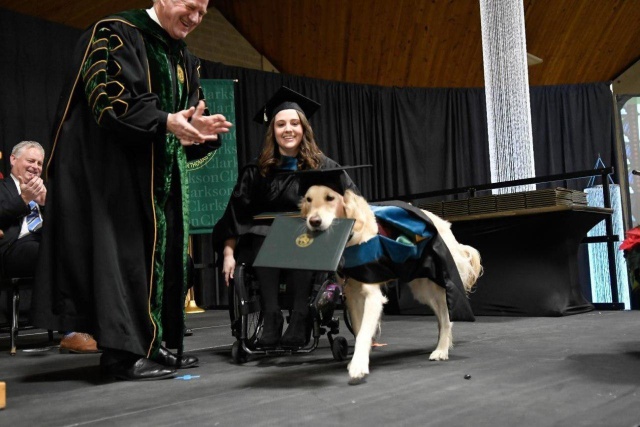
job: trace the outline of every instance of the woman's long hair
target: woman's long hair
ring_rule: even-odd
[[[317,169],[320,165],[324,155],[317,145],[312,128],[304,113],[296,110],[300,119],[303,130],[302,140],[299,147],[298,160],[298,170],[313,169]],[[271,121],[266,132],[265,138],[261,152],[258,158],[258,167],[262,176],[266,176],[278,166],[281,161],[281,157],[276,140],[274,129],[274,116]]]

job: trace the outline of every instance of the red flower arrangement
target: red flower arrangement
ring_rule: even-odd
[[[636,227],[627,231],[625,240],[622,243],[619,248],[621,250],[629,250],[634,248],[635,246],[640,244],[640,227]]]

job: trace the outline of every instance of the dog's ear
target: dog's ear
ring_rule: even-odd
[[[346,204],[349,200],[350,202],[355,194],[352,190],[348,189],[347,189],[344,194],[343,196]]]
[[[351,218],[355,220],[353,231],[360,234],[360,243],[368,240],[377,234],[377,225],[375,217],[367,201],[364,197],[358,195],[350,190],[347,190],[344,196],[346,217]]]
[[[309,203],[307,202],[307,198],[305,194],[300,200],[299,204],[299,208],[301,212],[302,217],[305,218],[307,217],[309,210]]]
[[[354,229],[355,232],[359,232],[365,227],[366,219],[366,213],[369,208],[364,198],[358,195],[351,190],[346,190],[344,197],[344,206],[346,217],[355,220]]]
[[[358,208],[357,203],[357,195],[351,190],[346,190],[343,199],[344,204],[345,216],[348,218],[356,219],[357,211]]]
[[[364,197],[358,195],[350,189],[345,192],[345,207],[347,210],[347,216],[351,218],[355,218],[359,213],[364,213],[370,210],[368,203]]]

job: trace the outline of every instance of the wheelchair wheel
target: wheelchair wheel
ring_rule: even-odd
[[[234,274],[234,278],[231,282],[229,293],[229,311],[233,336],[237,338],[237,340],[246,339],[247,346],[252,346],[255,342],[262,325],[262,312],[260,308],[260,304],[257,285],[249,269],[243,264],[236,268]]]
[[[233,343],[231,351],[232,358],[236,364],[243,364],[247,362],[248,360],[248,355],[243,349],[241,343],[242,342],[238,340]]]
[[[338,336],[334,338],[332,345],[332,353],[335,360],[339,361],[343,361],[347,359],[348,353],[348,343],[345,337]]]

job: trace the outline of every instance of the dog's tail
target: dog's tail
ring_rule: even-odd
[[[481,263],[481,257],[479,251],[472,247],[464,244],[459,244],[459,252],[466,258],[467,262],[458,265],[460,275],[466,292],[471,292],[478,279],[482,274],[483,270]]]

